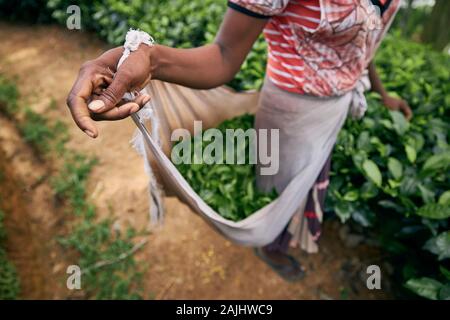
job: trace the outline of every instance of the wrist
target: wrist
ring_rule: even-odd
[[[145,52],[146,58],[147,58],[149,62],[151,79],[159,79],[160,63],[160,53],[159,55],[160,50],[160,46],[155,44],[155,45],[150,46],[143,44],[141,44],[139,49],[141,49],[142,48]]]
[[[378,93],[380,94],[382,100],[384,101],[385,100],[389,97],[389,94],[385,91],[384,90]]]
[[[100,66],[112,68],[112,70],[116,70],[117,63],[122,55],[124,48],[121,46],[108,50],[101,55],[95,59],[91,61],[93,63]]]

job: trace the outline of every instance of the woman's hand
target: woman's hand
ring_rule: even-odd
[[[245,58],[265,26],[269,18],[259,18],[251,17],[236,10],[229,8],[226,13],[214,43],[191,49],[179,49],[156,45],[151,47],[144,44],[140,45],[138,50],[133,51],[116,73],[116,66],[123,52],[123,48],[115,48],[83,66],[68,98],[67,103],[78,126],[87,134],[92,137],[96,137],[98,133],[93,120],[115,120],[124,118],[142,107],[151,98],[147,96],[138,96],[134,102],[121,104],[121,100],[125,92],[131,92],[141,89],[149,82],[150,78],[198,89],[207,89],[217,87],[231,80],[238,71]]]
[[[387,95],[386,95],[382,97],[382,101],[385,106],[389,109],[391,110],[400,111],[404,114],[405,118],[409,121],[412,117],[413,114],[411,109],[407,102],[405,100]]]
[[[369,68],[369,76],[372,86],[372,90],[380,94],[382,101],[385,106],[391,110],[400,111],[404,114],[405,118],[409,121],[413,115],[412,111],[408,104],[405,100],[391,96],[387,93],[376,70],[376,67],[373,61],[369,65],[368,70]]]
[[[123,51],[122,47],[115,48],[106,52],[96,59],[85,63],[81,68],[77,79],[67,99],[67,103],[70,109],[72,116],[78,127],[88,135],[93,138],[97,137],[98,132],[93,120],[117,120],[122,119],[137,111],[149,101],[150,97],[146,95],[138,95],[133,102],[128,102],[122,101],[123,95],[127,92],[132,92],[141,90],[149,81],[151,76],[150,69],[149,47],[146,45],[141,45],[138,50],[133,51],[116,73],[116,67]]]

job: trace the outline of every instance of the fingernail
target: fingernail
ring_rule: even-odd
[[[104,107],[105,105],[103,101],[99,100],[95,100],[91,102],[88,106],[90,110],[95,111],[96,111]]]
[[[95,138],[95,136],[93,132],[89,130],[84,130],[84,131],[89,137],[94,138]]]

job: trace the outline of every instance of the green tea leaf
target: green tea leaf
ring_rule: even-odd
[[[428,204],[429,203],[433,203],[435,199],[433,191],[426,187],[422,184],[419,184],[418,187],[419,189],[424,203]]]
[[[361,198],[365,200],[367,200],[376,197],[378,194],[378,189],[376,185],[372,182],[370,181],[366,181],[363,185],[361,189]]]
[[[412,279],[408,280],[405,286],[416,294],[425,298],[433,300],[437,300],[439,292],[443,286],[443,284],[436,280],[431,278],[424,277],[420,278]]]
[[[375,183],[378,187],[381,187],[382,183],[382,176],[380,171],[376,163],[369,159],[366,159],[363,163],[362,167],[365,173],[371,181]]]
[[[429,203],[419,208],[416,213],[420,216],[425,218],[432,219],[445,219],[450,218],[450,207],[445,205],[441,205],[436,203]]]
[[[439,292],[438,297],[441,300],[450,300],[450,283],[446,283],[448,284],[443,285]]]
[[[409,124],[408,122],[402,113],[398,111],[390,111],[390,113],[393,123],[393,127],[395,131],[396,131],[398,135],[404,135],[409,129]]]
[[[428,158],[423,166],[423,170],[427,171],[436,170],[446,169],[446,168],[450,167],[450,150],[449,152],[445,152],[431,156],[432,157]]]
[[[438,203],[441,205],[445,205],[450,206],[450,190],[445,192],[439,197]]]
[[[415,163],[417,156],[416,150],[412,147],[409,145],[405,145],[405,151],[408,159],[411,163]]]
[[[443,260],[447,258],[450,258],[450,231],[448,231],[440,234],[428,240],[425,244],[423,248],[438,256],[438,260]]]
[[[346,192],[343,197],[344,200],[347,201],[355,201],[359,198],[359,194],[357,190],[352,190],[347,192]]]
[[[343,202],[339,202],[334,208],[335,211],[337,215],[340,219],[342,223],[344,223],[351,217],[352,213],[352,209],[351,205],[347,202],[341,201]]]
[[[388,163],[388,168],[390,172],[395,179],[400,180],[403,174],[403,167],[401,163],[401,162],[394,158],[390,157],[389,156]]]
[[[450,270],[449,270],[442,266],[439,267],[441,268],[439,268],[442,275],[449,281],[450,281]]]

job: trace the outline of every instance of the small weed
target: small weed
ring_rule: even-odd
[[[18,108],[17,101],[19,94],[17,89],[14,83],[6,78],[0,74],[0,112],[4,114],[8,117],[12,117],[16,113]]]
[[[20,282],[15,268],[13,264],[8,260],[6,252],[4,248],[4,244],[6,240],[6,231],[3,223],[4,219],[4,212],[0,210],[0,300],[10,300],[17,299],[20,293]]]
[[[23,137],[25,141],[31,145],[38,151],[44,153],[50,151],[50,142],[55,136],[55,131],[49,126],[46,118],[41,115],[36,113],[30,109],[26,109],[23,121],[19,124],[19,128]]]
[[[349,290],[347,288],[343,287],[341,287],[340,290],[340,300],[348,300],[349,298]]]

